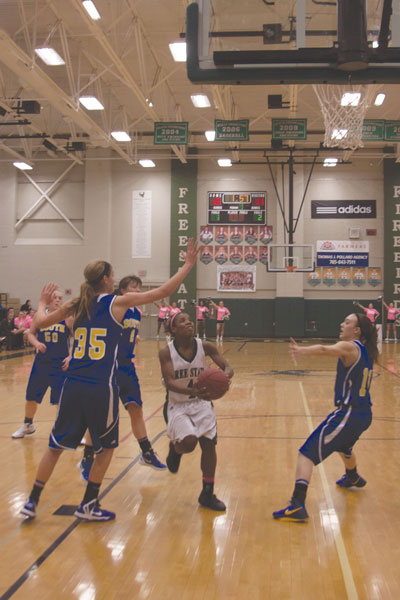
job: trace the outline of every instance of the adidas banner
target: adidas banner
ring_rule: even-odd
[[[332,200],[328,201],[318,200],[311,200],[311,219],[347,219],[351,218],[355,219],[376,218],[376,200],[357,200],[353,201],[349,200]]]

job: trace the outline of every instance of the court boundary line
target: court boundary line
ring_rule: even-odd
[[[37,570],[45,561],[78,526],[86,522],[76,518],[74,522],[65,529],[46,549],[5,592],[5,593],[0,596],[0,600],[7,600],[13,596],[31,576],[37,572]],[[127,465],[120,473],[117,477],[113,479],[110,483],[99,496],[99,501],[106,496],[136,464],[139,460],[141,452],[139,453],[132,462]],[[162,429],[151,441],[152,445],[161,437],[166,433],[166,429]]]
[[[356,588],[350,563],[346,550],[343,538],[341,531],[339,519],[338,520],[338,528],[337,532],[332,526],[332,531],[345,585],[347,596],[349,600],[358,600],[359,596]],[[318,471],[321,479],[324,494],[328,509],[336,512],[330,491],[323,463],[320,463]],[[302,382],[299,382],[300,390],[307,419],[308,426],[311,434],[314,429],[310,412],[306,396]]]

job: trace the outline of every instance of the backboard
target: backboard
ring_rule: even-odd
[[[311,272],[315,270],[314,251],[314,246],[310,244],[306,245],[290,244],[271,244],[269,247],[269,259],[266,266],[268,272]]]

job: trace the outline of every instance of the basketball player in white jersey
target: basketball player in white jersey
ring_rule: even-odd
[[[194,337],[194,325],[187,313],[178,313],[170,322],[170,329],[173,339],[159,353],[162,374],[167,391],[166,409],[164,413],[168,424],[167,431],[170,441],[169,453],[166,460],[169,471],[174,474],[178,471],[182,455],[193,451],[199,442],[201,449],[201,467],[203,478],[203,488],[198,500],[201,505],[216,511],[225,511],[226,505],[214,495],[214,482],[217,458],[216,457],[217,425],[213,406],[204,388],[197,387],[197,376],[207,367],[205,356],[210,357],[225,373],[230,379],[233,375],[233,371],[226,360],[212,343]]]

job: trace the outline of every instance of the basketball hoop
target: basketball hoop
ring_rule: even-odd
[[[292,273],[296,271],[296,266],[294,265],[286,265],[285,268],[288,273]]]
[[[362,139],[363,122],[373,94],[374,86],[366,85],[349,85],[345,86],[320,84],[314,84],[313,87],[319,101],[324,120],[325,128],[324,146],[355,150],[359,147],[363,147]]]

